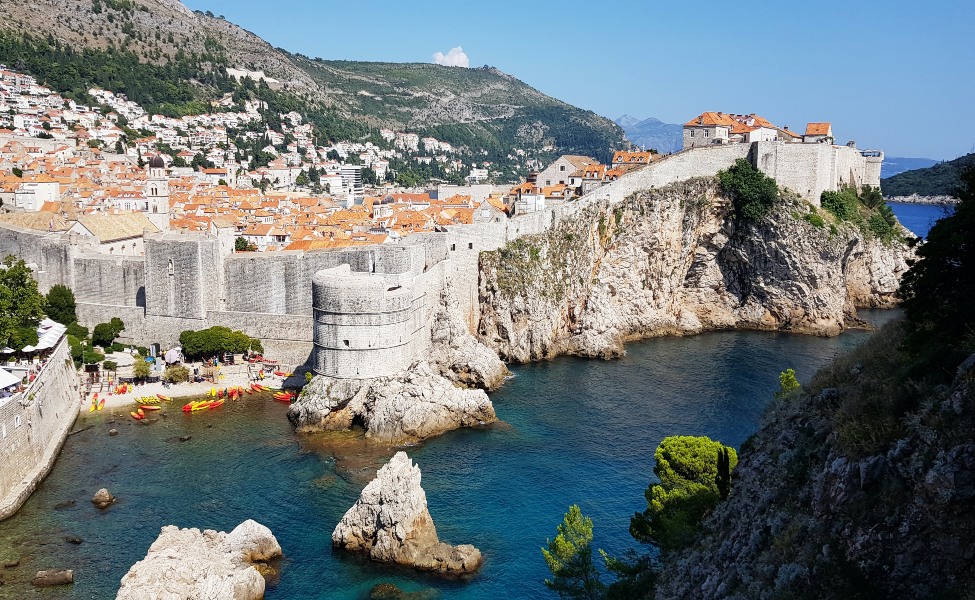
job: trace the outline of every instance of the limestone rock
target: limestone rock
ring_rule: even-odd
[[[861,322],[856,315],[857,307],[890,307],[897,303],[896,290],[913,251],[899,241],[888,244],[864,236],[856,227],[839,222],[834,233],[829,227],[816,227],[801,217],[811,209],[804,202],[788,195],[758,223],[736,222],[730,202],[721,192],[713,178],[702,178],[636,193],[620,203],[595,202],[543,234],[522,237],[494,252],[481,253],[479,290],[481,314],[477,338],[507,360],[526,362],[565,354],[609,358],[623,354],[623,342],[655,336],[693,334],[709,330],[739,328],[833,335]]]
[[[355,422],[365,426],[367,439],[382,443],[409,443],[429,438],[459,427],[467,427],[497,421],[496,416],[489,398],[483,390],[458,387],[427,362],[422,361],[415,364],[407,371],[396,376],[364,380],[338,379],[317,375],[288,410],[289,420],[301,431],[341,430],[350,428]]]
[[[73,584],[73,571],[69,570],[51,569],[53,570],[38,571],[31,582],[31,584],[37,587],[47,587]]]
[[[332,534],[333,546],[350,551],[367,553],[372,560],[407,565],[421,570],[452,574],[463,574],[475,572],[483,562],[480,551],[470,545],[451,546],[439,541],[434,524],[428,510],[425,493],[421,486],[421,475],[419,467],[414,465],[406,453],[401,451],[379,470],[376,478],[364,488],[358,501],[349,509]]]
[[[105,487],[96,492],[91,501],[94,505],[100,509],[105,509],[115,502],[115,498]]]
[[[257,600],[264,597],[265,579],[253,563],[281,556],[281,549],[268,527],[248,519],[228,534],[211,530],[183,529],[173,526],[163,526],[159,537],[150,547],[145,559],[136,563],[122,579],[116,600],[182,600],[186,598],[221,600]]]

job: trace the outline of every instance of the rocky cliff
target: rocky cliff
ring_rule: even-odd
[[[376,561],[402,564],[422,570],[451,574],[463,574],[475,572],[484,562],[480,551],[471,545],[451,546],[440,541],[428,509],[425,493],[421,486],[421,473],[419,467],[413,464],[405,452],[399,452],[377,472],[377,477],[364,488],[359,499],[348,511],[332,533],[333,546],[353,552],[363,552]]]
[[[625,341],[670,334],[692,334],[714,329],[743,328],[831,335],[859,322],[856,307],[888,307],[896,304],[896,288],[911,251],[899,241],[889,244],[869,238],[849,224],[833,223],[830,215],[788,195],[759,223],[745,223],[734,218],[732,206],[711,177],[638,192],[619,204],[596,203],[587,207],[575,218],[561,222],[543,234],[523,237],[481,258],[479,339],[507,360],[523,362],[565,354],[599,357],[621,356]],[[804,217],[812,211],[825,220],[819,227]]]
[[[975,512],[975,441],[975,354],[963,364],[951,386],[929,386],[905,381],[908,364],[898,350],[903,336],[898,323],[886,327],[863,346],[819,373],[803,393],[774,402],[757,433],[743,445],[729,498],[704,523],[703,532],[691,547],[664,558],[658,598],[969,598],[975,587]]]

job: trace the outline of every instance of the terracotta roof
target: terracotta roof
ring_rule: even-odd
[[[831,127],[830,122],[824,122],[816,123],[812,122],[807,124],[805,135],[822,135],[827,136],[831,135],[830,131]]]
[[[684,126],[723,126],[734,127],[738,122],[728,114],[720,112],[705,112],[684,124]]]
[[[126,213],[124,214],[93,214],[79,216],[78,222],[102,243],[132,238],[141,237],[146,230],[154,233],[160,230],[142,213]]]
[[[43,212],[14,212],[0,215],[0,223],[12,225],[19,227],[41,231],[51,231],[62,232],[68,230],[70,225],[61,215]]]

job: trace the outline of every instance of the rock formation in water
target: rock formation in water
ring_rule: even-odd
[[[434,524],[428,510],[425,493],[421,486],[421,471],[404,452],[399,452],[377,472],[377,477],[364,488],[359,499],[346,513],[332,534],[333,546],[353,552],[365,552],[373,560],[410,566],[421,570],[449,574],[465,574],[475,572],[483,562],[480,551],[472,545],[451,546],[439,541]]]
[[[743,446],[730,495],[704,523],[702,532],[690,547],[664,557],[658,598],[747,599],[796,598],[968,598],[975,587],[975,448],[975,354],[962,365],[952,385],[898,389],[888,382],[904,369],[895,352],[902,339],[896,324],[887,326],[864,345],[818,374],[800,396],[776,401],[767,411],[760,430]],[[904,402],[915,393],[917,406]]]
[[[106,509],[117,500],[112,495],[106,488],[100,488],[90,501],[99,509]]]
[[[256,566],[282,555],[280,546],[268,528],[252,520],[246,520],[229,533],[165,526],[157,539],[150,547],[145,559],[136,563],[122,579],[116,600],[182,600],[188,598],[242,600],[257,600],[264,597],[265,580]]]
[[[449,292],[445,292],[431,328],[432,346],[425,358],[395,376],[366,379],[342,379],[323,376],[315,376],[288,411],[288,418],[299,431],[347,430],[357,423],[365,427],[367,438],[376,442],[394,444],[415,442],[461,427],[468,427],[497,421],[494,409],[485,391],[499,387],[509,372],[493,351],[477,342],[454,311],[448,307]]]
[[[638,192],[619,204],[596,203],[582,210],[576,218],[559,223],[543,234],[523,237],[481,257],[479,339],[507,360],[525,362],[566,354],[596,357],[621,356],[624,342],[653,336],[700,333],[707,330],[741,328],[832,335],[857,322],[857,306],[890,307],[896,303],[896,289],[911,251],[902,243],[871,240],[852,225],[839,223],[830,228],[826,212],[827,226],[818,227],[804,218],[812,206],[787,194],[763,220],[752,225],[735,220],[731,203],[720,191],[715,178],[704,178]]]

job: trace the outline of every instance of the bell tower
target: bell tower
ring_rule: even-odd
[[[164,160],[157,154],[151,158],[148,165],[145,195],[147,202],[147,216],[152,223],[162,231],[169,231],[170,215],[168,179],[166,175],[166,166]]]

